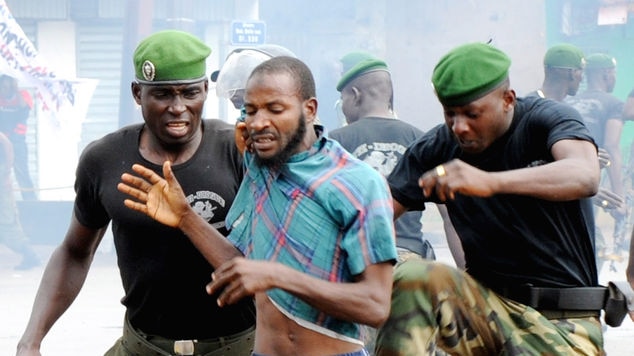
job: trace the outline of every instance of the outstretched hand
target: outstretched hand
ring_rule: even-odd
[[[168,226],[178,228],[183,217],[191,208],[187,201],[182,189],[171,169],[171,163],[167,160],[163,165],[163,173],[165,178],[161,177],[153,171],[141,165],[137,164],[133,165],[132,169],[138,176],[126,173],[121,176],[122,182],[117,185],[117,189],[121,192],[135,199],[125,199],[124,203],[126,207],[141,212],[158,221]]]

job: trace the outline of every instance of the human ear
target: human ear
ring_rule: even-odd
[[[142,89],[140,84],[136,82],[132,82],[131,85],[131,89],[132,95],[137,105],[141,105],[141,91]]]
[[[308,123],[309,122],[313,122],[317,114],[318,103],[316,98],[313,97],[304,101],[303,105],[303,109],[305,117]]]
[[[503,92],[504,107],[507,111],[513,108],[514,108],[515,103],[516,99],[516,94],[514,90],[512,89],[508,89]]]
[[[362,97],[362,93],[357,87],[353,86],[351,89],[353,96],[353,101],[354,103],[358,103],[361,99]]]

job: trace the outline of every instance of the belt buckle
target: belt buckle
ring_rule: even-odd
[[[178,340],[174,342],[174,351],[176,355],[194,355],[194,345],[196,341],[197,340]]]

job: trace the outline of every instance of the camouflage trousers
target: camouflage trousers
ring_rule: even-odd
[[[387,321],[378,331],[375,352],[376,356],[434,355],[437,347],[452,355],[604,355],[602,328],[598,317],[559,319],[549,320],[533,308],[499,296],[491,290],[483,286],[464,272],[443,264],[418,258],[410,258],[395,267],[390,316]]]

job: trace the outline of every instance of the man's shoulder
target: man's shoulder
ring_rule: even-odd
[[[328,131],[327,137],[333,138],[338,137],[351,129],[349,124],[345,126],[341,127]]]
[[[394,118],[392,119],[384,119],[386,124],[392,125],[399,128],[409,130],[413,132],[418,132],[422,135],[423,131],[414,125],[406,121],[401,118]]]
[[[242,156],[238,150],[235,140],[235,126],[219,119],[205,119],[203,122],[203,141],[199,148],[199,152],[203,152],[202,156],[214,160],[221,159],[229,161],[233,161],[236,165],[242,166]]]
[[[621,100],[612,93],[601,90],[597,90],[587,89],[582,92],[574,96],[568,98],[573,100],[577,98],[580,99],[594,99],[607,100],[611,100],[615,99],[620,101]]]
[[[329,157],[329,162],[319,160],[325,163],[324,167],[331,170],[331,167],[335,167],[335,175],[348,172],[354,172],[360,169],[362,170],[366,168],[373,170],[372,168],[364,163],[347,150],[340,142],[330,137],[328,137],[324,146],[325,151],[322,151],[325,155]]]
[[[94,155],[103,152],[110,152],[114,150],[121,150],[126,146],[125,143],[130,142],[138,142],[139,133],[143,124],[132,124],[118,129],[90,142],[85,148],[82,153],[82,157],[88,154]]]
[[[574,96],[568,97],[565,102],[578,110],[584,111],[588,111],[589,108],[596,108],[598,114],[604,110],[616,110],[620,111],[624,102],[614,94],[603,91],[591,90],[587,90]]]
[[[132,135],[138,135],[140,132],[143,125],[142,123],[134,123],[136,124],[131,124],[105,134],[104,136],[93,141],[94,142],[110,142],[118,140],[123,140],[127,139]]]
[[[397,118],[373,117],[364,117],[355,122],[342,127],[340,127],[329,132],[329,137],[339,137],[353,132],[357,133],[365,130],[373,132],[382,128],[386,129],[396,129],[403,132],[408,132],[412,133],[416,136],[422,136],[423,131],[415,126],[401,119]],[[383,133],[387,131],[379,131]]]
[[[527,93],[522,96],[524,98],[528,98],[541,97],[543,98],[542,94],[541,96],[540,93],[542,91],[534,90]]]
[[[537,96],[525,96],[517,99],[516,110],[521,113],[540,113],[543,111],[550,113],[554,111],[565,113],[572,112],[576,112],[570,101],[558,101]]]

